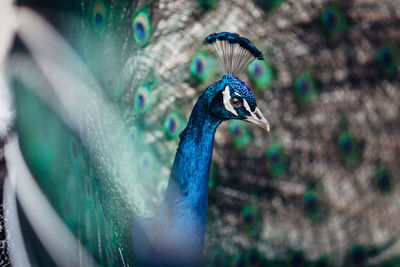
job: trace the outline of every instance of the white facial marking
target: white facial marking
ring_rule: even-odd
[[[257,125],[261,126],[263,128],[268,131],[270,130],[270,127],[267,120],[264,117],[258,108],[256,107],[254,111],[255,112],[250,112],[251,115],[250,116],[246,116],[246,121],[254,123]]]
[[[233,93],[241,97],[241,95],[239,93],[235,92]]]
[[[243,104],[246,110],[251,114],[252,114],[252,112],[249,105],[245,99],[243,99]]]
[[[232,113],[236,116],[238,116],[237,112],[236,111],[233,107],[230,102],[231,97],[230,93],[229,86],[226,86],[224,91],[223,92],[223,102],[226,109],[227,110]]]
[[[259,120],[265,120],[260,111],[257,107],[255,108],[254,112],[252,112],[249,105],[245,99],[243,99],[244,106],[247,111],[251,114],[251,116]],[[269,131],[269,124],[268,126],[267,131]]]

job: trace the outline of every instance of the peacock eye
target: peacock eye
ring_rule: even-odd
[[[242,99],[236,97],[232,97],[230,101],[232,106],[235,108],[238,108],[242,106],[243,104],[243,103]]]

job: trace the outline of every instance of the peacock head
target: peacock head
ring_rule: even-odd
[[[253,123],[260,126],[269,132],[269,125],[259,109],[258,109],[254,95],[246,84],[238,78],[231,74],[226,74],[219,82],[209,88],[215,95],[211,102],[210,108],[212,115],[220,120],[238,119]]]
[[[237,33],[224,32],[211,34],[204,39],[204,44],[211,45],[215,48],[216,54],[221,67],[222,72],[226,73],[221,80],[211,86],[207,90],[212,97],[211,106],[212,115],[220,120],[225,120],[234,119],[243,120],[254,123],[269,131],[269,124],[257,107],[255,98],[253,93],[245,83],[235,76],[247,68],[248,64],[255,59],[264,60],[262,52],[255,47],[248,39],[241,37]]]

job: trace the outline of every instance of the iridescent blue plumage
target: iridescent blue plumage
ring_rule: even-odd
[[[150,219],[136,218],[132,228],[132,237],[135,241],[133,246],[137,262],[141,265],[158,266],[191,266],[200,264],[202,257],[205,236],[208,195],[208,184],[215,132],[222,121],[230,119],[244,119],[256,111],[256,102],[253,94],[244,82],[231,74],[227,74],[219,81],[208,87],[196,102],[186,128],[180,135],[180,141],[171,172],[169,182],[164,201],[156,216]],[[243,103],[247,102],[250,110],[239,105],[235,107],[236,115],[226,109],[223,99],[223,94],[227,94],[228,90],[230,95],[240,95]]]

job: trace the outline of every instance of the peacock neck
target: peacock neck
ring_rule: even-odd
[[[198,215],[201,220],[205,222],[208,196],[208,182],[213,149],[214,138],[216,130],[221,121],[211,116],[208,107],[209,105],[208,96],[205,92],[197,101],[190,117],[186,128],[180,135],[180,141],[171,172],[169,185],[166,194],[165,201],[169,203],[170,208],[176,206],[177,203],[184,204]],[[169,212],[171,216],[178,215],[182,212],[188,212],[180,208]]]
[[[191,115],[187,126],[180,136],[180,143],[175,158],[170,176],[169,184],[167,189],[164,202],[159,214],[159,218],[169,225],[168,234],[170,238],[181,243],[186,247],[188,254],[201,254],[204,242],[208,199],[208,182],[213,149],[214,138],[216,130],[221,121],[211,116],[209,109],[209,101],[210,97],[206,91],[197,101]]]

